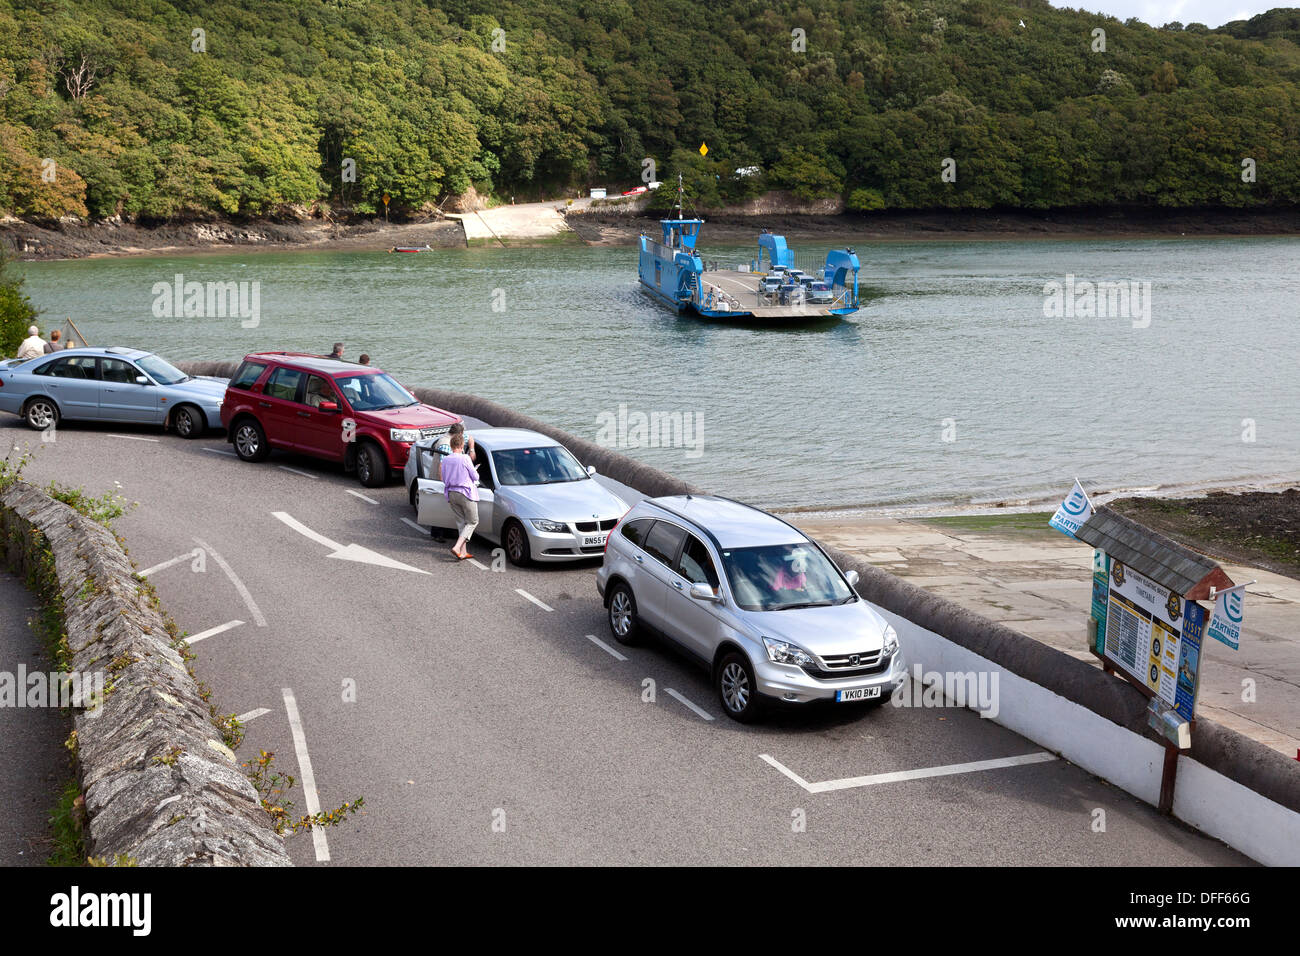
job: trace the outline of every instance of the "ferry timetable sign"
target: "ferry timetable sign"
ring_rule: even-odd
[[[1112,558],[1109,569],[1109,584],[1105,612],[1104,657],[1142,683],[1186,720],[1193,720],[1201,644],[1205,627],[1205,610]]]

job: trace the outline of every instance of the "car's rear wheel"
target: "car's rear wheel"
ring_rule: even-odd
[[[527,566],[531,561],[531,553],[527,533],[523,527],[518,521],[512,520],[506,526],[504,533],[504,543],[506,555],[510,563],[516,566]]]
[[[740,722],[746,723],[754,721],[759,715],[761,707],[753,670],[747,658],[739,652],[731,651],[726,654],[719,663],[716,673],[716,683],[720,701],[728,716]]]
[[[388,474],[388,467],[383,455],[378,447],[371,442],[367,441],[360,445],[357,450],[356,465],[357,477],[363,487],[380,487],[386,482]]]
[[[206,427],[206,422],[201,411],[193,405],[183,405],[176,408],[173,413],[173,426],[177,434],[182,438],[191,439],[201,437]]]
[[[640,643],[642,631],[637,615],[636,602],[631,590],[626,584],[620,583],[614,586],[608,602],[608,618],[611,631],[616,640],[623,644],[631,646]]]
[[[48,428],[56,426],[60,417],[58,408],[53,401],[39,396],[28,401],[24,408],[23,415],[27,423],[31,428],[42,431]]]
[[[250,462],[259,462],[264,460],[268,457],[270,450],[265,433],[261,426],[254,419],[244,419],[235,425],[233,440],[236,453],[242,460]]]

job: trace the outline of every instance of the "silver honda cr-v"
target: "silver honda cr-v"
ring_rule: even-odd
[[[905,666],[895,630],[854,592],[857,572],[842,573],[813,540],[779,518],[724,497],[686,495],[643,500],[632,508],[610,536],[597,581],[616,640],[634,645],[648,631],[668,637],[708,667],[725,712],[739,721],[752,721],[769,702],[807,703],[818,700],[881,704],[904,679]]]

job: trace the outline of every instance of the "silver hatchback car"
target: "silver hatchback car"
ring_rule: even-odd
[[[644,500],[633,507],[610,536],[597,582],[615,639],[632,645],[649,631],[669,638],[709,668],[720,702],[729,717],[750,722],[771,702],[802,704],[817,701],[880,704],[905,680],[905,662],[894,628],[856,594],[857,572],[842,573],[814,541],[780,518],[723,497],[686,495]]]

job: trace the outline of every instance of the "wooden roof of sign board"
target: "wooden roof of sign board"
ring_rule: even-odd
[[[1221,590],[1233,586],[1233,582],[1216,562],[1113,510],[1108,506],[1102,506],[1095,511],[1076,533],[1077,538],[1093,546],[1173,592],[1191,600],[1209,600],[1211,587]]]

